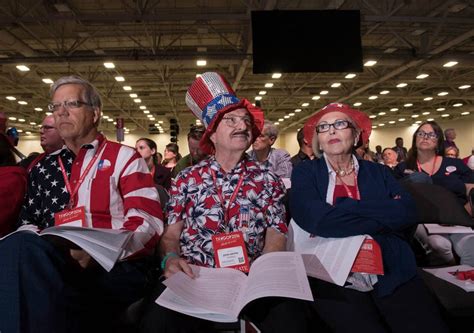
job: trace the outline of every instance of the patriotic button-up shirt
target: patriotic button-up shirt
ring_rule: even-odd
[[[129,242],[128,255],[144,249],[151,251],[163,230],[162,214],[156,189],[145,162],[134,149],[108,140],[105,147],[99,154],[80,187],[74,201],[74,207],[84,206],[86,215],[86,227],[114,229],[126,229],[134,232],[133,240]],[[100,135],[93,142],[82,146],[77,156],[65,146],[61,149],[43,158],[31,169],[28,180],[28,191],[20,213],[19,221],[21,225],[35,224],[40,230],[54,225],[54,213],[61,211],[68,205],[70,198],[58,160],[59,157],[63,163],[72,188],[75,187],[87,166],[105,139],[104,135]]]
[[[238,163],[230,172],[226,173],[213,156],[191,167],[180,172],[172,182],[168,207],[168,223],[173,224],[183,220],[184,226],[180,238],[181,256],[191,263],[211,267],[215,266],[212,236],[222,232],[231,232],[240,230],[245,234],[247,251],[250,261],[254,260],[261,254],[264,247],[266,228],[272,228],[286,235],[287,229],[285,211],[283,200],[285,193],[285,188],[279,177],[261,165],[254,161],[249,160],[247,156]],[[243,180],[235,200],[228,205],[242,174]],[[224,221],[225,212],[223,207],[229,207],[229,221],[227,225]],[[223,204],[220,200],[218,191],[222,191]],[[214,182],[213,171],[215,175],[216,185]]]

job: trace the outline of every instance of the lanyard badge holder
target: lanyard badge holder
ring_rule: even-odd
[[[74,200],[76,196],[81,185],[92,168],[96,161],[99,156],[105,148],[107,141],[108,140],[104,140],[100,147],[98,148],[96,153],[86,167],[83,174],[80,177],[74,189],[72,188],[68,178],[66,170],[60,156],[58,156],[58,163],[60,167],[62,173],[66,188],[70,195],[70,200],[67,206],[67,208],[61,211],[54,214],[55,226],[63,225],[85,227],[87,226],[85,215],[85,206],[74,207]]]
[[[245,239],[242,231],[228,232],[228,226],[230,218],[229,213],[230,206],[235,199],[243,182],[243,175],[241,175],[238,183],[228,203],[227,207],[224,206],[224,199],[220,189],[217,189],[217,193],[222,207],[224,211],[224,221],[219,225],[222,233],[212,236],[212,241],[214,252],[215,263],[217,268],[232,268],[237,269],[248,274],[250,267],[250,265],[245,243]],[[249,217],[249,212],[248,207],[241,207],[240,216]],[[246,218],[242,221],[243,225],[243,230],[248,230],[248,218]],[[217,187],[217,181],[215,171],[211,170],[215,186]]]

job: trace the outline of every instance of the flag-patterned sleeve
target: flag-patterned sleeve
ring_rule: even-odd
[[[119,179],[119,191],[123,201],[124,221],[123,228],[134,232],[130,243],[131,247],[128,254],[143,250],[148,253],[152,252],[160,236],[163,232],[163,217],[162,210],[160,205],[158,193],[154,185],[153,179],[144,160],[135,151],[125,164]]]

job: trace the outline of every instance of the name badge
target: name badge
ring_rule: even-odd
[[[372,274],[382,275],[384,274],[382,254],[381,249],[379,245],[375,240],[371,239],[365,239],[354,262],[351,272],[356,272]]]
[[[248,274],[250,266],[242,231],[236,231],[236,232],[214,235],[212,238],[212,242],[214,250],[214,256],[217,268],[232,268],[237,269]]]
[[[60,212],[55,213],[54,217],[55,219],[55,226],[63,225],[83,227],[86,227],[85,210],[84,206],[74,208],[70,209],[66,209]]]

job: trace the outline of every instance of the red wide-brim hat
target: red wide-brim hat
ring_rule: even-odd
[[[372,124],[370,118],[363,112],[359,110],[351,108],[349,105],[341,103],[330,103],[324,107],[319,111],[310,117],[306,122],[303,129],[304,137],[307,143],[311,145],[315,131],[316,126],[324,115],[333,112],[341,112],[345,114],[350,117],[361,131],[361,133],[357,147],[367,143],[369,139],[372,129]]]
[[[246,109],[253,120],[252,135],[252,144],[260,134],[263,128],[263,119],[264,121],[263,111],[245,99],[238,99],[232,88],[222,75],[214,72],[206,72],[196,79],[187,91],[186,98],[186,103],[195,116],[200,119],[206,129],[200,141],[200,147],[203,152],[207,154],[213,154],[215,150],[214,146],[210,139],[210,137],[215,131],[223,116],[232,111],[239,109]]]

